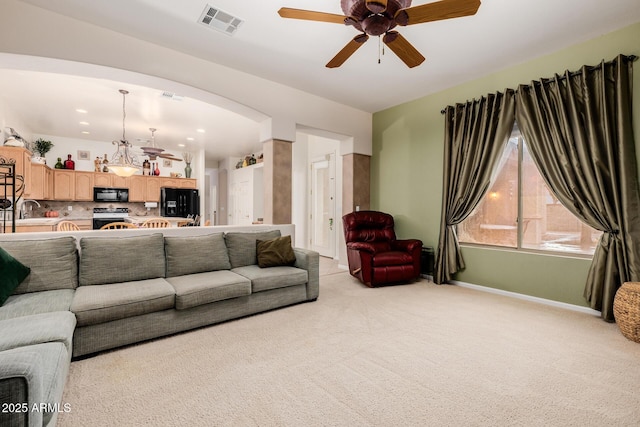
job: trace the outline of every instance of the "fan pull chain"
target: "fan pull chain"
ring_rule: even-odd
[[[378,64],[382,63],[381,62],[381,54],[384,55],[384,46],[381,42],[381,38],[382,37],[378,36],[378,45],[379,43],[378,50]]]

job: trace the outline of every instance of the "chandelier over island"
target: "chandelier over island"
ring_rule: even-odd
[[[119,176],[126,177],[131,176],[141,169],[141,166],[138,161],[136,156],[131,153],[132,144],[126,139],[125,132],[125,121],[126,117],[125,100],[126,95],[130,92],[121,88],[119,91],[123,96],[123,125],[122,140],[114,140],[112,143],[118,147],[112,158],[108,166],[108,169],[115,174]]]

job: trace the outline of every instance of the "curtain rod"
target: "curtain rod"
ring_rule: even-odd
[[[626,56],[629,61],[634,62],[640,58],[636,55],[630,55]],[[570,72],[569,75],[572,76],[578,75],[582,72],[580,71],[573,71],[575,72]],[[443,116],[446,112],[446,108],[445,108],[440,111]],[[599,67],[597,66],[597,64],[596,66],[591,66],[587,68],[592,69]],[[567,77],[561,76],[560,75],[560,80],[563,80]],[[540,79],[543,80],[549,80],[547,79]]]

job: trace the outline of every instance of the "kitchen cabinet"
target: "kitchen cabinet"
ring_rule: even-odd
[[[186,178],[183,178],[179,179],[179,188],[194,189],[198,188],[197,187],[197,183],[196,179]]]
[[[54,171],[54,200],[58,200],[71,201],[75,199],[75,182],[76,184],[75,175],[75,171],[72,170],[56,169]]]
[[[33,163],[31,167],[30,194],[29,197],[36,200],[51,200],[53,197],[53,170],[46,165],[42,164],[37,164]]]
[[[30,176],[33,195],[28,196],[40,200],[85,201],[93,201],[93,187],[106,187],[129,188],[129,202],[160,202],[160,187],[184,188],[197,189],[197,179],[191,179],[134,175],[130,177],[120,177],[114,174],[108,173],[80,171],[61,169],[52,169],[45,165],[34,164],[29,168],[31,172]]]
[[[150,177],[139,175],[134,175],[127,178],[127,184],[126,186],[129,190],[129,202],[144,202],[146,197],[147,179]]]
[[[166,178],[148,177],[146,193],[146,201],[151,202],[160,202],[160,188],[166,185],[162,184],[167,180]]]
[[[112,187],[112,174],[108,173],[98,172],[94,172],[94,186],[99,187]]]
[[[73,200],[80,201],[93,201],[94,172],[87,172],[75,171],[74,175],[75,183],[75,195]]]
[[[15,173],[24,177],[24,185],[25,186],[23,195],[26,199],[31,197],[31,161],[32,153],[28,150],[22,147],[0,146],[0,156],[4,157],[8,161],[14,161],[16,166]]]
[[[111,178],[111,187],[122,188],[129,188],[129,186],[128,177],[123,177],[113,174],[106,174],[104,175],[109,175]]]

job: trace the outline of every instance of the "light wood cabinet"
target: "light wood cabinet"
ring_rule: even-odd
[[[111,187],[112,185],[112,174],[108,173],[96,172],[94,172],[94,186],[97,187]]]
[[[129,188],[129,202],[144,202],[147,194],[147,181],[149,177],[139,175],[135,175],[127,178],[127,188]]]
[[[146,201],[151,202],[160,202],[160,189],[163,185],[165,178],[152,177],[148,177],[146,193]]]
[[[38,200],[51,200],[53,197],[53,170],[47,166],[42,164],[31,164],[31,173],[30,198]]]
[[[15,174],[23,176],[25,188],[24,189],[24,198],[31,197],[31,159],[32,153],[28,150],[22,147],[0,146],[0,155],[10,162],[14,161],[16,166],[15,170]]]
[[[81,201],[93,201],[94,172],[85,172],[75,171],[75,195],[74,200]]]
[[[40,200],[81,201],[93,201],[93,187],[112,187],[129,189],[129,202],[160,202],[160,187],[197,189],[197,179],[192,179],[136,175],[129,177],[122,177],[109,173],[92,172],[61,169],[52,169],[45,165],[31,164],[30,157],[22,160],[23,170],[29,170],[30,193],[27,197]],[[13,150],[12,154],[22,154],[22,150],[30,154],[26,149]],[[29,160],[29,168],[24,168],[24,160]],[[0,148],[0,156],[2,153],[2,148]]]
[[[111,185],[112,187],[121,188],[129,188],[129,178],[127,177],[121,177],[114,174],[106,174],[111,176]]]
[[[75,171],[72,170],[56,169],[54,171],[54,200],[60,200],[71,201],[75,199],[76,192],[75,187],[76,180],[75,179]]]
[[[22,225],[18,226],[18,224],[15,229],[16,233],[33,232],[42,232],[55,231],[57,226],[53,225],[28,225],[26,226]]]
[[[182,178],[184,179],[179,179],[179,187],[181,188],[192,189],[196,189],[197,187],[197,183],[196,179],[188,178]]]

